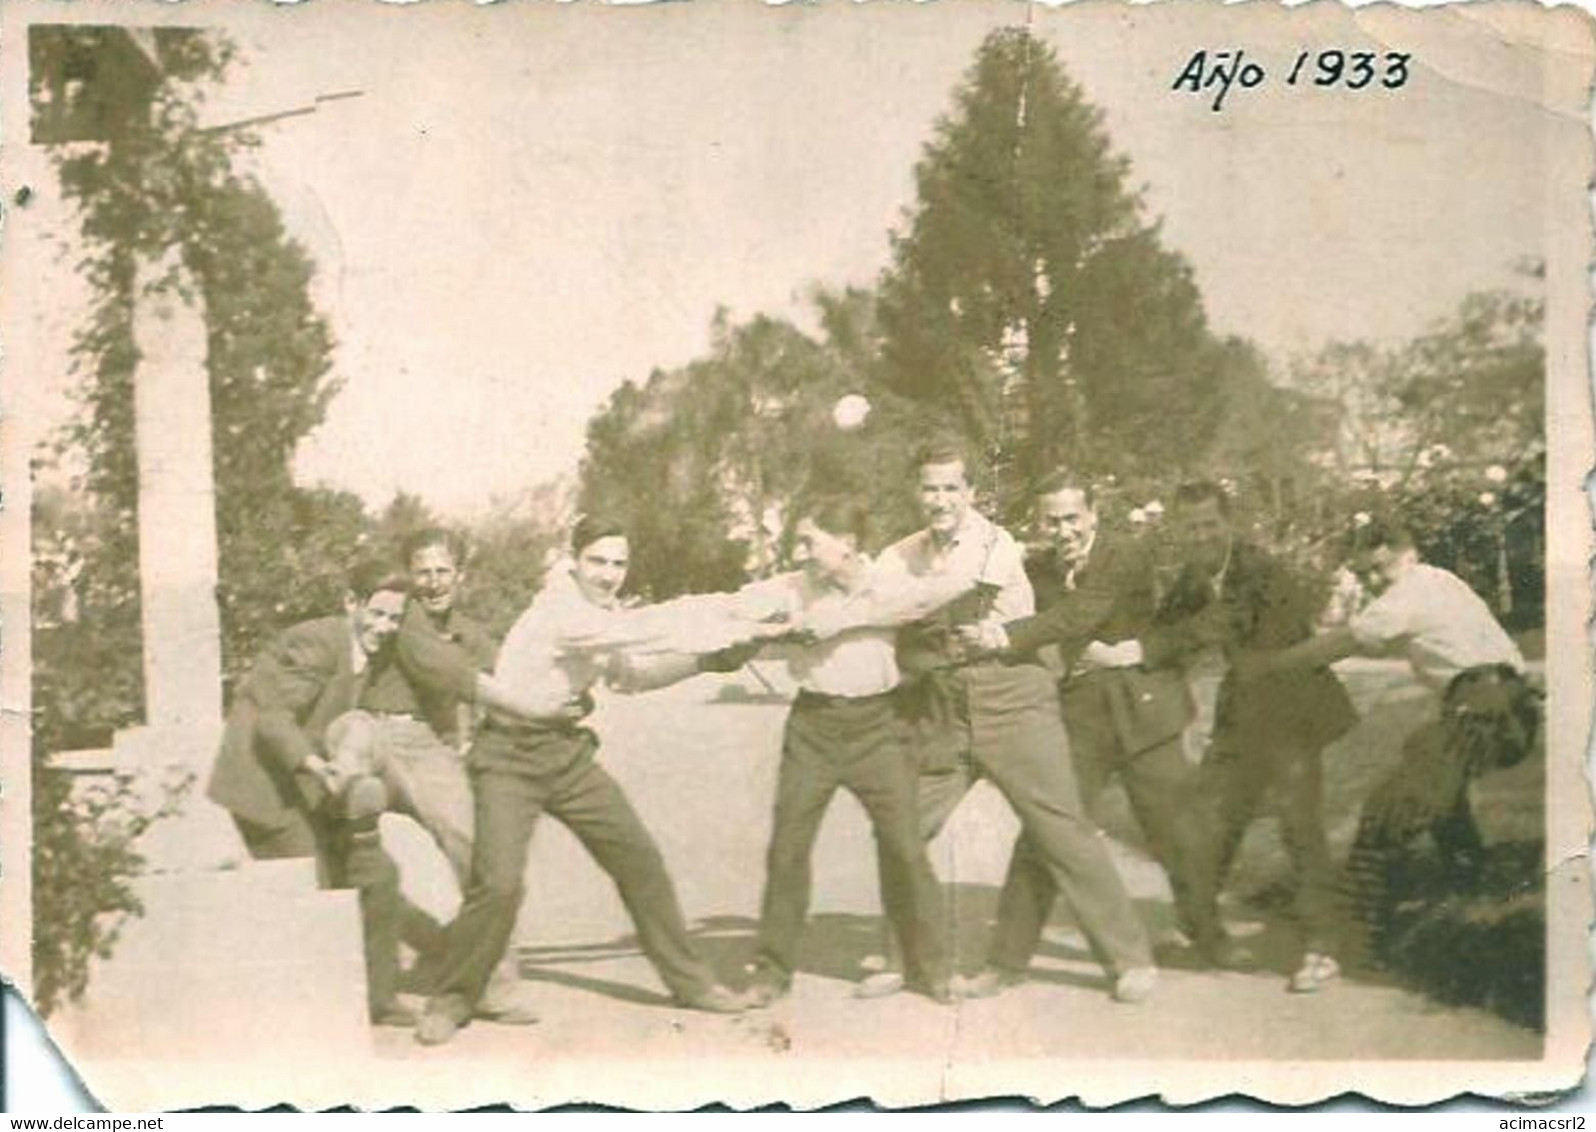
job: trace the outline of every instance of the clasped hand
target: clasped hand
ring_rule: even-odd
[[[976,656],[1005,651],[1009,646],[1009,640],[1001,622],[997,619],[989,617],[980,621],[955,627],[954,632],[955,641],[966,655]]]

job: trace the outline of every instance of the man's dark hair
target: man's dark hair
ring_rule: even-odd
[[[1059,468],[1044,475],[1036,482],[1031,495],[1035,501],[1068,490],[1080,491],[1088,508],[1095,508],[1095,497],[1094,486],[1090,480],[1070,470]]]
[[[367,558],[357,561],[349,570],[347,576],[347,589],[362,605],[378,592],[392,592],[406,595],[410,589],[408,579],[394,568],[390,562],[382,559]]]
[[[584,549],[600,539],[611,537],[628,538],[625,525],[610,517],[597,515],[582,515],[572,529],[570,547],[572,554],[579,556]]]
[[[857,547],[863,550],[868,544],[872,527],[872,516],[868,504],[858,497],[840,494],[825,494],[808,497],[796,511],[798,520],[808,520],[822,530],[832,535],[852,537]]]
[[[1355,521],[1348,538],[1348,546],[1351,553],[1368,552],[1387,547],[1393,551],[1400,551],[1415,547],[1415,543],[1410,531],[1392,515],[1376,515],[1359,524]]]
[[[453,532],[441,527],[429,527],[414,532],[405,539],[402,546],[402,560],[406,567],[410,565],[417,553],[424,549],[438,547],[447,551],[458,566],[463,560],[463,549],[459,539]]]
[[[1187,508],[1197,506],[1211,500],[1217,503],[1220,514],[1228,518],[1231,512],[1229,495],[1221,485],[1211,480],[1187,481],[1178,486],[1173,496],[1173,501],[1177,508]]]
[[[917,472],[928,466],[958,463],[963,468],[966,481],[973,484],[976,469],[966,445],[959,439],[947,436],[931,438],[917,448],[914,455],[914,467]]]

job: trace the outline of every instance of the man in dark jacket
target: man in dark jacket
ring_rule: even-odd
[[[398,873],[378,841],[377,820],[387,800],[380,782],[330,758],[329,730],[337,719],[354,708],[373,674],[391,662],[392,644],[405,605],[407,582],[378,563],[362,563],[352,570],[343,614],[293,625],[264,649],[234,699],[208,788],[209,797],[230,811],[250,854],[257,859],[315,858],[323,885],[359,889],[365,942],[369,1007],[374,1020],[395,1025],[414,1021],[396,1000],[397,965]]]
[[[1152,853],[1169,878],[1182,925],[1203,960],[1215,966],[1238,966],[1243,956],[1223,931],[1211,880],[1214,838],[1190,802],[1196,791],[1196,768],[1185,757],[1183,734],[1196,712],[1183,671],[1176,667],[1097,667],[1091,658],[1105,646],[1153,637],[1156,601],[1152,558],[1140,542],[1102,529],[1089,482],[1057,471],[1036,487],[1035,519],[1048,547],[1026,561],[1039,612],[1007,623],[989,622],[965,631],[970,645],[1025,655],[1038,653],[1060,673],[1061,706],[1069,739],[1069,752],[1087,805],[1117,773]],[[964,988],[969,996],[985,996],[1023,979],[1057,893],[1024,836],[1018,841],[1000,900],[989,967]]]
[[[1235,537],[1226,492],[1213,483],[1192,483],[1177,490],[1172,514],[1183,549],[1184,565],[1160,607],[1155,632],[1122,659],[1156,667],[1179,663],[1206,648],[1219,647],[1231,665],[1219,687],[1213,735],[1201,769],[1201,794],[1216,823],[1218,843],[1212,882],[1220,890],[1242,839],[1271,788],[1280,792],[1281,832],[1295,872],[1295,910],[1303,936],[1302,957],[1289,986],[1296,992],[1314,992],[1340,973],[1330,948],[1334,931],[1335,877],[1324,826],[1322,750],[1356,724],[1356,711],[1338,678],[1324,664],[1243,679],[1257,653],[1286,648],[1311,637],[1316,619],[1315,603],[1300,579],[1264,551]]]

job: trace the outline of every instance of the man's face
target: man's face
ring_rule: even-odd
[[[951,535],[959,529],[970,507],[973,497],[973,488],[969,482],[962,460],[944,463],[923,465],[919,470],[918,499],[928,527],[932,532],[941,535]]]
[[[452,608],[460,575],[453,552],[445,546],[422,546],[412,555],[409,563],[410,579],[413,597],[427,613],[437,616],[447,614]]]
[[[1097,528],[1098,515],[1088,502],[1084,491],[1076,488],[1066,488],[1052,494],[1040,497],[1037,504],[1037,520],[1039,529],[1063,562],[1074,563],[1080,559]]]
[[[356,641],[367,655],[375,655],[392,639],[399,628],[406,600],[404,594],[391,590],[379,590],[362,602],[353,594],[346,596],[346,609]]]
[[[807,518],[800,521],[795,528],[794,558],[805,569],[813,582],[828,582],[840,580],[856,557],[856,547],[851,539],[830,533]]]
[[[1185,559],[1204,573],[1217,573],[1223,566],[1230,550],[1231,534],[1229,522],[1216,499],[1208,498],[1181,507],[1176,514],[1177,538]]]
[[[1397,579],[1403,567],[1405,554],[1388,546],[1380,546],[1363,552],[1354,560],[1353,569],[1363,583],[1376,593],[1380,593],[1389,588]]]
[[[578,552],[574,575],[580,589],[588,600],[602,607],[612,606],[626,577],[629,559],[628,540],[623,536],[610,536],[594,540]]]

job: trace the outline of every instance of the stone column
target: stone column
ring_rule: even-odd
[[[159,728],[185,726],[216,727],[222,719],[220,625],[216,594],[218,567],[206,325],[197,300],[185,299],[180,290],[186,276],[175,252],[162,261],[142,264],[133,318],[133,336],[140,357],[134,383],[143,651],[147,725]]]
[[[204,784],[216,751],[222,725],[220,625],[216,591],[218,573],[210,390],[207,363],[207,330],[201,305],[174,249],[161,258],[141,261],[134,300],[133,337],[140,356],[134,378],[135,437],[139,482],[138,507],[145,725],[117,734],[113,757],[118,768],[134,771],[145,782],[149,801],[158,800],[167,785],[185,778],[192,782],[181,815],[155,824],[140,845],[152,871],[216,866],[241,860],[243,850],[227,816],[203,798]]]

